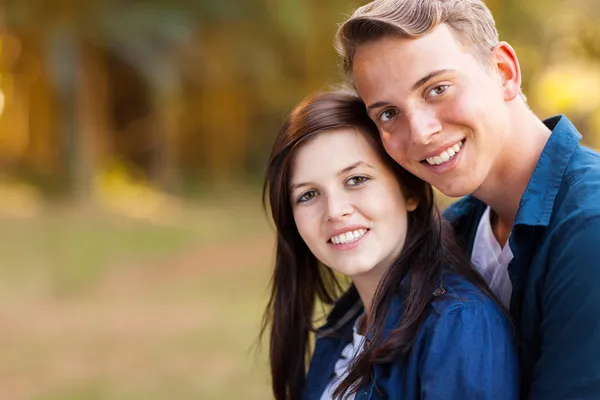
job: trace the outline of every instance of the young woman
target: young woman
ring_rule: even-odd
[[[276,264],[263,332],[270,327],[270,358],[273,394],[277,400],[300,399],[513,399],[518,393],[518,369],[511,324],[480,276],[471,267],[469,261],[454,244],[438,213],[431,186],[405,171],[388,157],[380,141],[377,129],[367,115],[364,104],[351,92],[337,91],[317,95],[300,104],[290,115],[276,138],[268,164],[264,197],[270,207],[277,230]],[[315,329],[315,310],[318,305],[332,306],[324,326]],[[352,282],[345,292],[342,276]],[[310,345],[313,332],[317,338],[313,352]]]

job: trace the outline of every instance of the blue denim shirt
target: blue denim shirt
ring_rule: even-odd
[[[600,155],[580,145],[581,136],[565,116],[556,116],[544,122],[552,131],[522,198],[509,241],[514,258],[507,267],[513,288],[510,309],[518,334],[518,346],[521,365],[523,398],[551,400],[556,399],[600,399]],[[447,209],[444,215],[452,223],[467,249],[471,252],[478,224],[487,205],[468,195]]]
[[[429,313],[420,329],[416,343],[405,359],[385,364],[375,364],[370,383],[357,392],[356,400],[369,399],[443,399],[448,400],[485,399],[509,400],[518,398],[518,361],[514,339],[514,331],[507,317],[493,301],[465,279],[454,275],[447,275],[443,281],[445,293],[438,297],[433,297]],[[319,400],[329,381],[343,349],[352,339],[352,329],[357,318],[364,311],[356,290],[352,288],[339,301],[329,317],[326,325],[319,330],[303,394],[303,400]],[[386,324],[386,333],[397,326],[402,316],[402,300],[395,297]]]

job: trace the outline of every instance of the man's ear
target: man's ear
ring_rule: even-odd
[[[499,42],[492,50],[493,63],[501,78],[504,97],[504,101],[511,101],[519,95],[521,91],[521,83],[522,79],[519,62],[515,51],[507,42]]]

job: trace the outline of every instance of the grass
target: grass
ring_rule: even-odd
[[[122,217],[99,210],[52,209],[32,219],[5,219],[0,221],[0,252],[3,260],[0,266],[0,274],[11,279],[10,286],[14,286],[14,280],[28,279],[31,273],[46,275],[57,290],[74,290],[83,289],[116,264],[165,257],[188,247],[235,240],[248,234],[257,227],[261,232],[266,229],[265,218],[257,203],[258,198],[253,198],[249,205],[235,204],[228,199],[216,204],[207,201],[198,207],[185,209],[180,215],[168,224],[159,225]]]
[[[166,399],[264,399],[270,397],[265,355],[252,350],[265,301],[272,253],[272,236],[255,193],[247,193],[242,196],[206,200],[199,204],[186,207],[176,219],[161,225],[127,218],[102,211],[71,208],[51,209],[33,219],[5,219],[0,222],[0,318],[3,322],[0,338],[0,386],[3,392],[2,398],[43,400]]]

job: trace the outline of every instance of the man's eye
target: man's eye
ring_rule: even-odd
[[[449,86],[450,85],[440,85],[431,89],[428,93],[428,97],[435,97],[445,93]]]
[[[298,197],[297,202],[298,203],[300,203],[308,201],[316,197],[317,193],[317,192],[313,190],[314,191],[309,191],[305,192]]]
[[[350,177],[346,182],[347,185],[350,186],[358,186],[369,180],[370,179],[364,176],[353,176],[355,177]]]
[[[380,116],[380,120],[383,122],[386,122],[390,120],[396,116],[397,114],[397,110],[391,109],[390,110],[386,110],[382,112]]]

